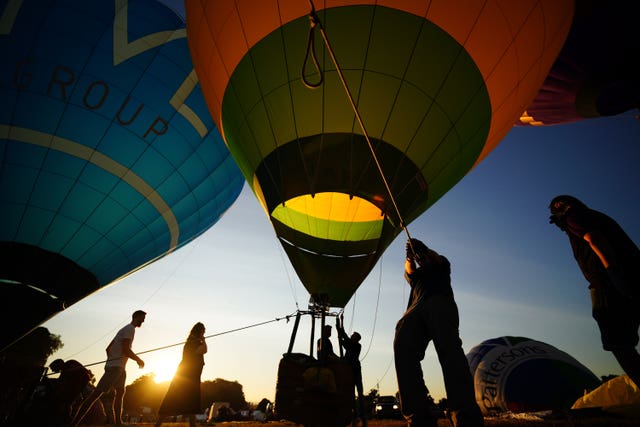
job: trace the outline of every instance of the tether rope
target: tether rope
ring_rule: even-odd
[[[309,56],[309,49],[314,47],[313,40],[316,26],[319,29],[322,36],[328,53],[331,58],[356,118],[365,138],[384,185],[400,222],[400,226],[406,234],[413,253],[413,247],[411,243],[411,237],[405,223],[384,173],[381,165],[376,155],[368,133],[352,95],[340,66],[335,55],[323,26],[316,12],[313,0],[309,0],[311,8],[309,15],[310,23],[309,40],[307,44],[307,50],[302,69],[302,79],[305,85],[312,89],[319,87],[323,81],[322,72],[319,67],[314,49],[311,55],[315,65],[320,74],[320,81],[316,84],[310,84],[304,76],[305,65]]]
[[[205,336],[205,339],[219,336],[263,325],[283,320],[284,319],[288,320],[296,314],[296,311],[294,313],[281,317],[257,323],[250,325],[229,330]],[[135,352],[136,355],[140,355],[166,349],[185,344],[186,340],[178,343],[167,345],[151,349],[138,352]],[[117,360],[115,359],[108,359],[84,365],[84,367],[88,367],[104,363],[110,360]]]
[[[189,250],[172,270],[160,283],[160,284],[142,304],[141,307],[144,307],[168,282],[175,274],[189,256],[195,249],[197,241],[197,238],[196,241],[192,242]],[[67,358],[73,358],[79,354],[84,352],[95,345],[103,340],[118,329],[119,327],[116,326],[111,330],[107,332],[103,335],[90,344],[86,345],[81,349],[72,354]],[[123,322],[128,321],[128,319],[123,319]]]
[[[382,262],[383,258],[381,256],[380,263],[380,270],[379,277],[378,290],[375,309],[373,324],[372,331],[371,333],[368,347],[365,353],[360,360],[363,361],[367,356],[372,346],[373,338],[375,334],[379,304],[381,291],[382,281]]]

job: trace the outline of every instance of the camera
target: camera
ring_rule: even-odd
[[[566,217],[564,214],[551,214],[549,218],[549,222],[550,224],[554,224],[562,230],[566,230],[567,226],[567,222]]]

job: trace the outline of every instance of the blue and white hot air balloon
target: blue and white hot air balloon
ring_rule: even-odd
[[[0,102],[0,299],[20,311],[20,316],[1,315],[0,350],[58,312],[95,291],[181,247],[211,227],[239,196],[244,180],[210,117],[191,61],[184,20],[163,4],[154,0],[0,0]]]
[[[492,415],[502,412],[528,412],[559,409],[569,409],[578,397],[582,396],[585,390],[592,390],[601,384],[597,376],[573,357],[555,347],[543,342],[524,337],[504,336],[486,340],[474,347],[466,354],[474,380],[476,399],[484,415]]]

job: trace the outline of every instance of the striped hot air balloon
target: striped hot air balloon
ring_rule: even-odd
[[[572,20],[573,1],[540,0],[522,1],[367,1],[337,0],[315,1],[316,21],[310,21],[311,2],[300,0],[186,0],[188,42],[208,107],[237,163],[265,211],[296,272],[313,298],[343,308],[396,235],[457,183],[499,143],[537,93],[565,39]],[[341,72],[354,102],[352,107],[341,80]],[[331,47],[338,65],[334,64],[327,46]],[[320,85],[310,90],[304,82]],[[328,46],[321,36],[323,30],[329,42]]]
[[[640,46],[637,41],[637,21],[640,14],[640,2],[602,2],[590,0],[577,0],[572,26],[563,47],[536,97],[528,107],[516,125],[523,126],[539,126],[565,124],[581,120],[619,115],[633,109],[640,110],[640,63],[636,60],[640,55]]]

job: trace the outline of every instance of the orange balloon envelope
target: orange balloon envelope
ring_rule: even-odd
[[[497,145],[537,93],[565,39],[573,15],[573,1],[357,1],[337,0],[316,2],[315,9],[348,86],[393,197],[392,201],[325,44],[316,30],[315,43],[310,44],[309,2],[300,0],[186,0],[187,32],[192,57],[209,109],[233,155],[270,220],[297,273],[313,298],[337,307],[343,307],[399,232],[442,196]],[[303,85],[303,74],[306,80],[323,83],[314,90]],[[312,52],[319,61],[314,67]]]
[[[541,89],[536,97],[516,124],[522,126],[537,126],[563,124],[593,118],[618,115],[633,109],[640,109],[640,45],[637,39],[637,22],[640,15],[640,2],[626,2],[622,5],[609,2],[579,1],[576,5],[576,10],[571,28],[564,45]]]

